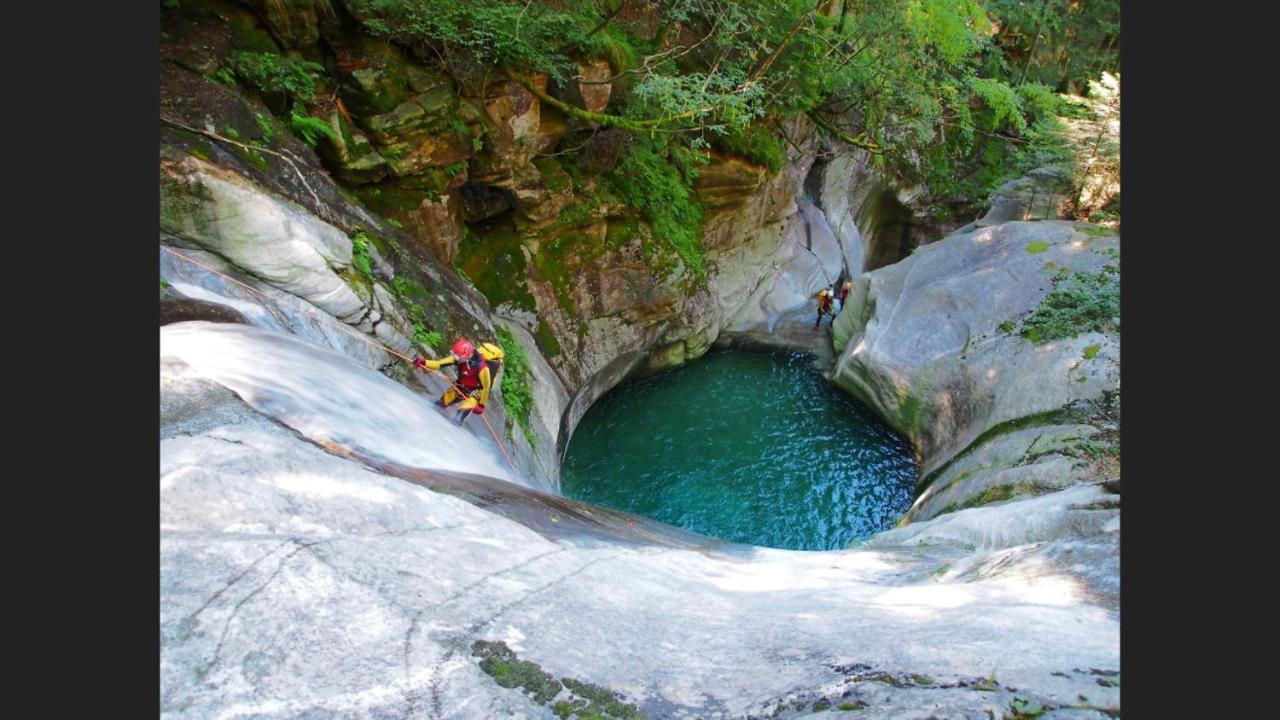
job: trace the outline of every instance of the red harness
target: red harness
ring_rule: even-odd
[[[480,387],[479,372],[485,364],[483,357],[477,350],[471,357],[458,363],[458,384],[466,390],[471,390]]]

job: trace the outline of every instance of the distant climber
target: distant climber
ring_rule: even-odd
[[[438,360],[430,360],[420,357],[413,362],[416,367],[439,371],[443,365],[457,365],[458,380],[445,391],[437,403],[442,407],[448,407],[461,400],[461,404],[458,409],[464,413],[461,417],[465,419],[467,411],[482,415],[489,397],[491,385],[501,367],[504,354],[500,347],[491,343],[482,343],[478,348],[467,338],[459,338],[452,347],[452,353]]]
[[[818,329],[824,315],[832,314],[832,294],[826,287],[818,292],[817,301],[817,318],[815,322],[814,329]]]
[[[841,287],[839,294],[839,299],[842,307],[846,301],[847,297],[851,290],[851,281],[846,280]]]

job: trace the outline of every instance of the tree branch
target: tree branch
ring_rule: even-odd
[[[526,88],[541,101],[578,119],[637,132],[641,132],[684,120],[690,119],[715,110],[716,106],[710,105],[668,116],[643,120],[636,120],[615,115],[590,112],[555,98],[539,88],[527,79],[504,65],[504,71],[509,78]]]
[[[824,131],[842,141],[865,150],[874,154],[882,154],[882,149],[878,144],[869,139],[865,131],[856,136],[851,136],[837,128],[830,120],[815,110],[810,110],[805,113]]]

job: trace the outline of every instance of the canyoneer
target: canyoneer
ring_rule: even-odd
[[[830,292],[826,287],[819,291],[817,298],[817,318],[815,322],[814,329],[818,329],[824,315],[832,313],[832,296]]]
[[[491,386],[501,368],[504,355],[501,347],[492,343],[481,343],[478,348],[468,339],[464,337],[458,339],[451,348],[451,353],[438,360],[431,360],[420,357],[413,362],[416,367],[439,371],[443,365],[456,365],[457,381],[448,387],[437,402],[440,407],[446,408],[460,401],[458,423],[462,423],[471,413],[482,415],[489,397]]]

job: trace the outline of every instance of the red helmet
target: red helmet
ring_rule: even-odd
[[[452,347],[452,352],[458,359],[469,359],[474,352],[474,346],[467,338],[459,338]]]

